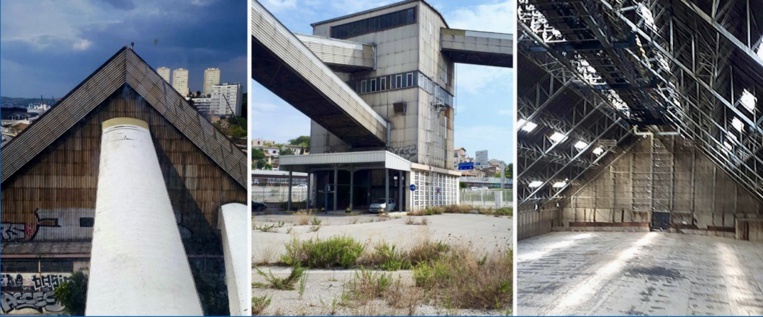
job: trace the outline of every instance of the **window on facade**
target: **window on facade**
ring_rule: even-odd
[[[40,260],[40,272],[73,272],[73,260],[64,260],[56,259],[54,260]]]
[[[406,87],[415,85],[414,84],[413,79],[413,74],[411,73],[407,73],[409,74],[406,74],[407,79],[407,83]]]
[[[415,7],[403,10],[394,12],[365,19],[331,27],[330,34],[331,38],[337,38],[341,39],[355,37],[361,35],[380,31],[416,23],[416,14]]]
[[[403,87],[402,82],[402,75],[398,74],[397,76],[396,74],[396,83],[395,88],[401,88]]]
[[[386,86],[386,77],[382,77],[380,80],[380,91],[383,91],[387,89]]]
[[[361,93],[366,93],[367,91],[366,87],[367,83],[367,81],[366,80],[362,80],[360,85],[360,89]]]
[[[371,85],[370,92],[375,92],[376,90],[376,79],[371,79]]]

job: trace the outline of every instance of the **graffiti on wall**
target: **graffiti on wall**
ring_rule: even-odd
[[[1,306],[3,314],[24,309],[33,309],[40,313],[47,312],[61,312],[64,308],[57,303],[54,297],[54,290],[63,283],[69,280],[71,274],[67,273],[2,273],[2,293]]]
[[[389,147],[388,146],[387,151],[391,152],[408,160],[410,160],[414,159],[417,155],[418,154],[416,145],[407,145],[409,146],[397,147]]]
[[[1,222],[2,232],[2,241],[17,241],[24,240],[26,236],[26,225],[23,223],[11,223]]]
[[[31,223],[15,222],[2,222],[2,242],[29,241],[59,241],[88,240],[92,238],[93,225],[95,213],[93,209],[66,209],[56,210],[38,209],[34,211],[35,218]]]

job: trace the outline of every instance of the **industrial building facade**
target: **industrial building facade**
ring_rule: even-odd
[[[312,24],[313,35],[294,35],[258,3],[253,2],[252,19],[252,77],[311,118],[311,154],[307,157],[280,157],[280,169],[314,174],[314,206],[342,210],[348,207],[360,208],[379,198],[392,198],[397,200],[397,210],[414,210],[458,203],[458,172],[453,170],[454,100],[454,71],[456,62],[507,67],[511,67],[512,36],[450,29],[440,13],[426,1],[402,1],[385,6]],[[450,50],[446,47],[454,41],[460,44],[458,49]],[[279,42],[289,43],[289,50],[274,46]],[[276,70],[277,65],[288,66],[289,73]],[[297,95],[285,87],[301,93]]]
[[[109,119],[125,117],[143,121],[150,135],[161,172],[159,176],[168,192],[176,227],[166,229],[180,234],[188,261],[201,272],[216,274],[224,273],[222,244],[219,231],[220,210],[223,205],[236,202],[246,204],[247,172],[245,154],[201,116],[168,83],[128,47],[118,52],[35,123],[2,148],[2,233],[3,313],[23,311],[57,312],[62,309],[52,298],[53,289],[73,272],[89,267],[94,234],[96,199],[98,189],[103,123]],[[45,284],[35,284],[34,278],[45,278]],[[152,219],[133,219],[138,222],[150,223]]]

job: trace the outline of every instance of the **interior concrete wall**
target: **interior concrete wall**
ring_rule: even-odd
[[[555,208],[552,209],[532,210],[519,211],[516,216],[517,220],[517,239],[523,239],[551,232],[553,226],[558,225],[559,210]]]
[[[572,195],[569,202],[562,210],[562,224],[567,227],[570,222],[650,222],[651,210],[667,210],[673,213],[673,223],[695,225],[701,229],[709,227],[734,228],[736,216],[743,214],[763,214],[763,204],[729,178],[725,172],[704,156],[701,151],[692,145],[690,141],[680,137],[645,137],[581,188],[570,188],[568,195]]]

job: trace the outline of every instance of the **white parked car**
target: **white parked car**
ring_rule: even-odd
[[[382,198],[375,200],[369,207],[369,211],[372,212],[381,212],[394,211],[396,207],[396,203],[394,199],[390,197],[386,202],[384,198]]]

